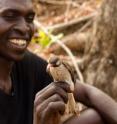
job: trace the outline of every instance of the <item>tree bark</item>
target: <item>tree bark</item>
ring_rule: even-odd
[[[92,34],[93,34],[92,37],[90,45],[88,45],[88,49],[86,49],[85,54],[85,58],[87,58],[85,62],[86,65],[83,74],[86,82],[95,86],[101,89],[105,92],[107,93],[116,100],[117,100],[117,0],[104,0],[104,1],[100,10],[99,11],[99,16],[96,18]]]

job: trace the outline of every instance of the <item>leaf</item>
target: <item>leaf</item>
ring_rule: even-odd
[[[46,47],[49,43],[50,45],[51,39],[48,35],[46,35],[44,31],[40,30],[39,33],[39,42],[42,47]]]
[[[47,34],[42,30],[39,29],[37,32],[38,33],[35,33],[34,37],[32,39],[32,43],[38,43],[43,49],[48,46],[53,42],[56,42],[57,40],[62,38],[63,36],[63,34],[62,33],[55,36],[56,35],[52,35],[54,37],[51,37],[51,32],[52,33],[50,30],[48,34]]]

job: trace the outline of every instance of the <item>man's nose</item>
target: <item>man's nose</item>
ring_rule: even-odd
[[[22,19],[18,20],[18,21],[15,26],[14,29],[16,33],[20,33],[19,34],[24,36],[25,35],[29,33],[30,33],[31,29],[29,25],[25,20],[23,17]]]

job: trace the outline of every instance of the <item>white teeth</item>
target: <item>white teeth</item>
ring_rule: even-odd
[[[11,39],[10,42],[20,46],[22,46],[26,45],[26,40],[18,39]]]

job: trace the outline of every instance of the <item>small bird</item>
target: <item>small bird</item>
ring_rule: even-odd
[[[61,61],[63,60],[61,59],[57,56],[53,56],[51,57],[50,57],[47,67],[47,72],[53,77],[54,81],[60,81],[68,83],[70,86],[71,91],[75,91],[74,90],[75,76],[74,75],[72,70],[73,70],[69,64],[65,62]],[[66,105],[65,115],[73,114],[77,115],[79,114],[77,110],[76,112],[76,104],[73,93],[68,93],[68,101]]]

